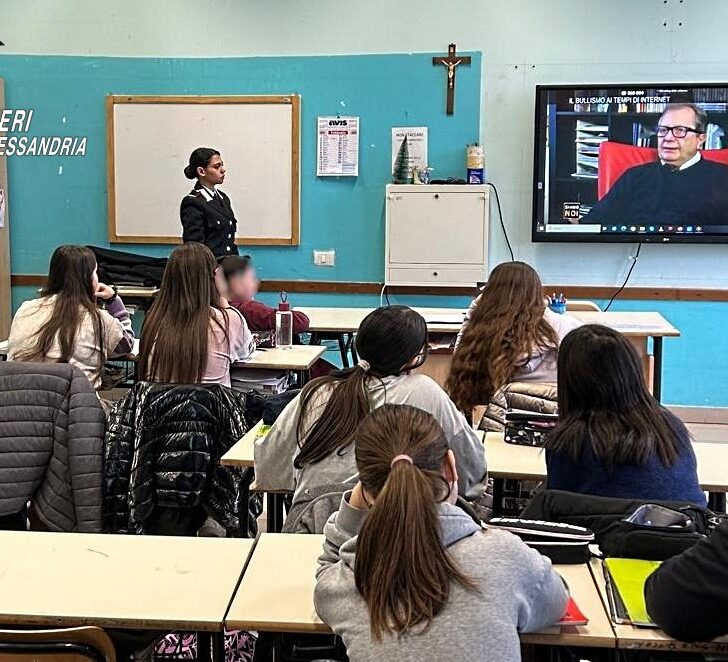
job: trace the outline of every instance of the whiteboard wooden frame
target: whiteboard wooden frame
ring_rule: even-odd
[[[107,134],[107,188],[108,210],[108,230],[110,243],[180,244],[183,240],[178,236],[155,236],[121,235],[117,233],[116,220],[115,153],[114,144],[114,105],[119,104],[283,104],[291,105],[291,131],[292,139],[291,152],[292,156],[291,171],[291,236],[270,238],[260,237],[236,237],[236,245],[274,245],[297,246],[300,242],[300,95],[291,95],[212,96],[182,95],[178,96],[128,95],[107,95],[105,102],[106,106]]]

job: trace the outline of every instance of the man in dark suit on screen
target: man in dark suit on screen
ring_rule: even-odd
[[[699,152],[705,141],[708,121],[706,113],[696,105],[688,103],[668,104],[656,127],[659,161],[633,167],[624,172],[603,198],[595,204],[587,215],[580,219],[581,224],[614,224],[621,223],[684,226],[728,225],[728,166],[704,159]]]

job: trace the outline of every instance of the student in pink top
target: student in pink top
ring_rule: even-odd
[[[230,386],[230,365],[249,356],[255,348],[254,340],[242,315],[229,305],[225,297],[224,278],[218,273],[219,268],[209,248],[199,243],[188,243],[176,248],[169,258],[158,295],[146,319],[142,330],[138,370],[142,380],[169,383],[218,383]]]

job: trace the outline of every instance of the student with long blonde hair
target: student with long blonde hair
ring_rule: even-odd
[[[351,660],[376,662],[383,660],[413,661],[458,659],[467,662],[520,662],[519,632],[531,632],[558,622],[564,613],[569,593],[548,560],[508,532],[484,528],[455,504],[459,469],[441,427],[429,413],[408,405],[384,405],[367,416],[358,428],[355,451],[360,480],[353,490],[343,496],[339,511],[326,523],[324,549],[320,558],[314,600],[318,615],[342,638]]]
[[[241,313],[229,306],[224,296],[224,285],[218,273],[219,268],[211,251],[204,244],[191,242],[178,247],[173,251],[167,263],[159,292],[142,328],[138,373],[143,380],[167,383],[218,383],[230,386],[230,365],[249,356],[255,348],[254,340]]]
[[[39,298],[24,302],[18,310],[10,327],[8,360],[69,363],[81,369],[97,390],[101,385],[105,359],[129,353],[132,349],[134,336],[128,311],[113,287],[98,281],[96,258],[90,249],[82,246],[64,245],[57,248],[51,257],[48,278]]]
[[[540,277],[533,268],[521,261],[499,264],[493,271],[481,294],[473,302],[458,339],[446,388],[456,405],[463,411],[470,411],[475,406],[488,403],[496,391],[512,381],[556,382],[556,363],[559,344],[567,333],[580,325],[579,321],[567,315],[554,313],[547,306]]]

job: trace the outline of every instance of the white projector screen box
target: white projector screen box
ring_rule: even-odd
[[[229,196],[238,222],[236,239],[239,244],[297,245],[299,241],[299,194],[300,96],[241,96],[219,97],[180,96],[167,97],[137,96],[107,96],[109,240],[113,243],[180,243],[182,234],[179,210],[182,198],[191,190],[195,182],[185,178],[183,171],[193,150],[198,147],[212,147],[220,151],[227,171],[221,190]]]

